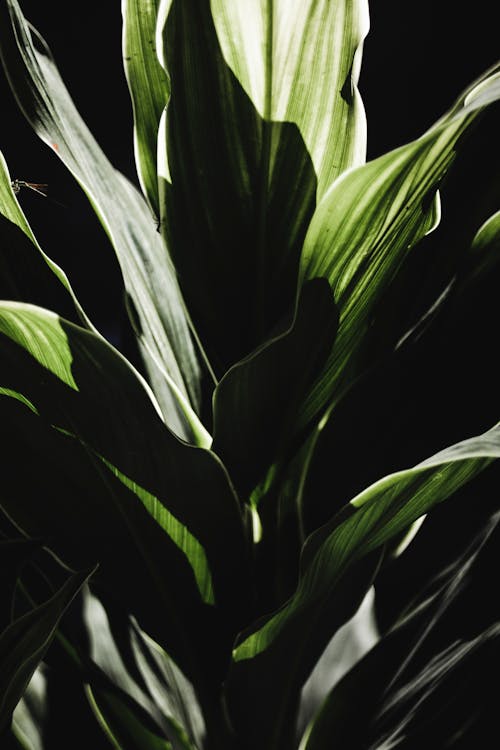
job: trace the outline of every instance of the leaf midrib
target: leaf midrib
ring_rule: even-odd
[[[265,52],[264,75],[264,97],[262,119],[262,144],[260,174],[258,213],[257,281],[258,292],[255,313],[256,332],[260,340],[266,332],[266,304],[268,296],[267,291],[267,213],[269,198],[271,154],[271,134],[273,83],[273,58],[274,0],[268,0],[265,13]]]

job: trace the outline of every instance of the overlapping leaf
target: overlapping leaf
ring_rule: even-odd
[[[305,233],[315,207],[318,182],[320,192],[342,170],[364,160],[364,114],[355,90],[359,67],[359,49],[367,27],[366,2],[234,3],[219,1],[190,4],[169,0],[161,4],[158,22],[159,55],[171,81],[171,97],[164,122],[166,159],[162,221],[190,312],[216,372],[220,374],[272,336],[272,328],[291,306],[295,295],[299,256]]]
[[[0,5],[0,55],[13,91],[21,108],[40,138],[52,148],[70,170],[87,194],[113,245],[120,263],[126,289],[134,309],[133,321],[148,364],[155,372],[155,385],[163,381],[163,387],[156,392],[167,422],[182,437],[193,438],[190,422],[197,424],[189,402],[197,408],[199,401],[199,369],[174,271],[147,205],[137,191],[109,162],[81,119],[58,72],[47,46],[35,31],[29,29],[16,0],[4,0]]]
[[[439,731],[444,730],[443,743],[449,737],[473,728],[472,737],[481,721],[481,713],[488,709],[484,698],[489,689],[481,690],[485,659],[491,657],[498,648],[499,624],[494,622],[497,605],[482,607],[488,615],[478,613],[477,601],[484,589],[481,583],[497,541],[499,517],[497,513],[492,517],[463,554],[420,591],[398,621],[377,645],[332,690],[304,736],[300,750],[321,750],[332,736],[346,749],[355,750],[359,747],[380,747],[390,737],[395,746],[417,736],[421,742],[430,736],[432,742],[441,742]],[[468,704],[466,711],[456,710],[462,698],[461,692],[465,693]],[[474,704],[474,711],[468,710]]]
[[[409,249],[434,227],[439,219],[438,187],[447,172],[468,129],[483,109],[500,98],[500,67],[498,64],[485,74],[459,98],[455,106],[422,137],[340,177],[332,186],[318,206],[305,239],[301,262],[301,280],[322,276],[330,281],[340,312],[340,327],[335,349],[316,387],[304,407],[301,420],[305,423],[312,412],[339,400],[343,388],[349,387],[360,372],[359,360],[363,355],[363,343],[371,325],[374,306],[383,302],[384,293],[404,261]],[[386,343],[379,337],[379,350]]]
[[[186,750],[195,747],[194,737],[193,718],[201,719],[193,688],[161,649],[149,639],[132,623],[120,623],[122,632],[116,637],[116,622],[113,622],[113,634],[110,628],[105,611],[96,598],[87,593],[86,598],[85,617],[90,641],[89,648],[92,661],[99,669],[91,669],[89,681],[89,698],[107,732],[122,750],[133,750],[137,747],[154,750],[162,748],[176,750]],[[125,644],[125,648],[120,649],[118,643]]]
[[[369,26],[368,5],[365,0],[344,0],[334,3],[297,0],[268,0],[258,3],[247,0],[237,3],[226,0],[212,0],[211,7],[217,34],[224,58],[264,120],[296,123],[312,160],[318,181],[317,195],[318,201],[330,185],[342,172],[365,161],[366,141],[366,124],[363,107],[357,87],[360,69],[362,45]]]
[[[245,498],[265,476],[270,467],[279,459],[283,462],[290,447],[288,441],[297,411],[315,376],[331,349],[336,332],[337,316],[328,282],[317,279],[304,287],[294,319],[288,329],[246,359],[231,368],[217,386],[214,396],[214,439],[212,449],[220,456],[230,472],[232,478]]]
[[[124,601],[159,641],[171,635],[170,650],[190,675],[218,650],[247,606],[243,583],[246,579],[245,542],[241,514],[223,467],[212,453],[180,442],[167,430],[155,410],[145,388],[127,362],[106,342],[42,309],[16,303],[3,303],[0,308],[0,351],[3,359],[2,388],[6,396],[21,393],[25,405],[15,402],[25,412],[23,425],[18,411],[15,424],[31,439],[42,460],[33,455],[40,485],[54,483],[54,491],[46,494],[45,503],[33,509],[28,487],[19,490],[19,499],[8,494],[2,502],[10,514],[28,533],[48,537],[64,560],[103,560],[99,574],[107,584]],[[206,637],[212,644],[213,652],[193,659],[193,629],[201,643]],[[65,486],[64,460],[69,463],[72,491]],[[19,477],[20,484],[30,482],[31,476]],[[64,491],[72,501],[64,502]]]
[[[244,634],[235,649],[232,677],[235,693],[231,698],[231,679],[229,683],[230,699],[236,707],[243,686],[257,696],[256,684],[264,672],[274,675],[274,690],[266,695],[265,716],[286,714],[286,702],[293,699],[294,684],[303,679],[303,658],[316,632],[327,603],[338,596],[339,588],[349,582],[349,590],[355,595],[354,566],[410,525],[416,519],[444,500],[496,458],[500,457],[500,429],[498,425],[484,434],[452,446],[410,469],[393,474],[381,479],[352,500],[340,513],[308,538],[302,554],[300,579],[296,592],[282,608]],[[244,710],[237,713],[241,732],[260,732],[255,716],[259,711],[250,713]],[[288,661],[288,669],[279,673],[278,665],[287,662],[287,654],[294,654],[293,667]],[[343,577],[349,569],[349,579]]]

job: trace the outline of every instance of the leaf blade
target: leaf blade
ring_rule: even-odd
[[[383,293],[400,268],[409,249],[436,226],[439,219],[438,187],[454,159],[462,139],[480,112],[500,98],[500,66],[496,65],[488,71],[460,97],[454,107],[420,138],[343,175],[331,188],[317,209],[305,239],[301,263],[301,281],[320,275],[329,278],[339,308],[341,319],[336,347],[315,389],[304,406],[301,423],[306,421],[310,412],[321,405],[330,408],[342,397],[343,392],[370,364],[363,361],[363,344],[370,326],[375,302],[383,302]]]
[[[150,355],[146,363],[155,369],[159,367],[155,382],[163,380],[163,388],[158,393],[167,421],[186,439],[192,438],[191,430],[182,413],[183,409],[162,374],[165,369],[188,403],[198,406],[200,373],[182,300],[170,260],[146,204],[133,185],[111,165],[80,117],[59,74],[46,44],[34,30],[30,31],[16,0],[5,0],[0,6],[1,19],[0,52],[6,73],[20,107],[37,134],[64,163],[86,193],[114,247],[122,272],[126,289],[134,304],[139,324],[135,326],[140,345]]]
[[[309,536],[302,551],[300,576],[296,591],[280,609],[258,621],[241,634],[233,652],[233,661],[227,685],[227,700],[238,730],[255,741],[270,725],[276,733],[269,743],[278,742],[278,734],[286,732],[303,684],[316,659],[336,629],[352,617],[373,580],[384,543],[393,538],[436,504],[443,501],[500,455],[500,424],[487,432],[450,447],[412,468],[385,477],[369,487],[356,497],[328,523]],[[247,692],[253,696],[253,713],[247,710],[242,699]],[[265,674],[272,675],[271,689],[267,683],[263,698],[262,681]],[[285,661],[288,666],[285,673],[277,667]]]
[[[114,575],[121,581],[120,564],[131,570],[132,581],[113,584],[140,614],[158,641],[166,619],[172,622],[165,628],[175,644],[175,656],[191,675],[193,657],[186,645],[186,634],[173,613],[172,598],[178,597],[177,610],[186,607],[185,617],[195,632],[206,623],[208,639],[218,621],[217,643],[227,649],[232,617],[240,618],[248,606],[244,590],[235,589],[234,580],[247,580],[246,543],[241,512],[223,466],[213,453],[180,442],[162,423],[145,388],[125,359],[101,338],[61,320],[53,313],[26,304],[4,303],[0,305],[0,350],[4,364],[2,376],[5,391],[21,392],[38,414],[15,402],[36,427],[26,426],[24,432],[37,443],[46,434],[46,451],[52,455],[52,439],[57,445],[56,459],[68,453],[78,504],[73,511],[55,494],[45,514],[30,504],[30,492],[22,493],[23,503],[3,500],[9,512],[28,533],[56,536],[60,556],[101,556],[106,562],[100,574],[110,583]],[[160,628],[154,603],[158,593],[168,601]],[[176,566],[177,576],[166,585],[162,572]],[[215,597],[221,611],[228,615],[223,626],[212,605]],[[92,502],[85,501],[86,486],[97,486]],[[198,502],[209,491],[211,504]],[[51,465],[42,468],[52,482]],[[92,545],[85,543],[85,534],[93,539]],[[232,561],[232,569],[228,569],[226,554]],[[133,574],[134,564],[143,572]],[[116,561],[110,552],[116,547]],[[66,540],[61,531],[67,526]]]
[[[155,216],[159,217],[157,166],[157,140],[160,118],[169,98],[170,90],[168,78],[156,55],[155,42],[156,22],[160,0],[153,0],[147,3],[136,0],[122,0],[123,28],[122,42],[125,72],[133,107],[134,119],[134,150],[137,169],[142,189]]]

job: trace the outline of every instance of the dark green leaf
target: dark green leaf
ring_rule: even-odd
[[[12,616],[12,605],[14,592],[20,572],[25,563],[30,559],[34,551],[41,545],[33,540],[18,538],[14,539],[0,539],[0,632],[11,622]]]
[[[336,331],[337,315],[328,284],[322,280],[315,280],[304,287],[293,322],[288,328],[253,354],[230,369],[219,383],[214,395],[214,440],[212,448],[222,459],[243,497],[247,498],[256,485],[263,479],[270,466],[286,458],[286,451],[290,450],[289,439],[299,405],[303,400],[332,347]]]
[[[2,387],[5,395],[21,394],[23,404],[13,418],[37,452],[41,450],[46,463],[37,462],[38,481],[59,484],[59,491],[45,495],[45,507],[38,505],[26,487],[16,496],[7,495],[2,502],[12,517],[29,534],[44,536],[67,563],[75,565],[74,559],[103,561],[99,574],[122,601],[128,602],[145,629],[162,642],[169,633],[169,650],[190,677],[207,660],[212,662],[219,647],[228,649],[233,635],[249,605],[246,592],[246,544],[241,513],[222,464],[211,452],[182,443],[163,425],[146,388],[129,364],[106,342],[42,309],[15,303],[2,303],[0,315],[0,352],[3,360]],[[199,639],[200,654],[194,658],[194,646],[187,635],[186,620]],[[212,642],[212,651],[206,651],[201,641]],[[71,468],[69,484],[63,461]],[[31,476],[20,476],[19,483],[30,482]],[[72,503],[64,499],[64,487]],[[37,454],[26,454],[33,461]]]
[[[304,736],[300,750],[321,750],[334,737],[340,746],[349,750],[380,747],[389,733],[397,746],[402,743],[404,747],[437,742],[444,747],[454,734],[458,740],[461,724],[476,724],[486,718],[488,710],[487,687],[481,688],[487,668],[484,659],[493,656],[498,647],[499,626],[479,617],[477,604],[483,597],[484,574],[494,561],[487,553],[497,546],[499,517],[494,515],[461,556],[446,568],[415,597],[408,609],[384,638],[334,687]],[[490,618],[490,610],[498,615],[498,605],[486,609]],[[464,693],[468,704],[458,711]]]
[[[279,3],[224,2],[188,4],[175,0],[162,4],[158,27],[164,31],[161,58],[171,82],[171,96],[164,124],[164,166],[160,173],[164,194],[160,196],[163,225],[190,312],[216,372],[221,374],[273,335],[273,327],[292,306],[295,295],[299,257],[305,234],[315,206],[317,188],[321,193],[333,178],[351,165],[364,161],[365,117],[355,88],[359,71],[359,49],[368,24],[366,3],[295,2],[282,8]]]
[[[182,750],[187,747],[201,747],[204,727],[199,706],[192,686],[163,650],[140,630],[136,624],[113,611],[110,619],[100,601],[89,592],[84,591],[84,617],[89,638],[90,680],[91,689],[95,700],[108,725],[113,728],[112,734],[119,739],[120,745],[130,747],[131,737],[141,723],[155,735],[163,737],[171,742],[173,750]]]
[[[15,621],[4,630],[0,637],[0,662],[2,666],[0,677],[0,730],[10,722],[13,711],[25,690],[36,668],[43,657],[53,637],[60,619],[74,597],[90,574],[90,572],[74,574],[60,590],[49,600]]]
[[[330,637],[354,612],[363,597],[374,569],[368,557],[364,580],[355,583],[354,576],[364,556],[375,552],[438,503],[444,500],[500,455],[500,429],[498,425],[485,434],[451,446],[413,468],[387,476],[366,489],[328,523],[308,538],[302,552],[300,579],[295,593],[278,611],[256,623],[243,634],[233,653],[234,662],[229,685],[230,708],[236,713],[239,730],[245,733],[266,733],[271,725],[274,732],[283,733],[293,714],[293,696],[305,680],[312,665],[307,662],[307,640],[317,637],[316,628],[325,612],[329,612],[333,601],[337,606],[337,617],[345,617],[339,621],[331,620]],[[243,694],[241,690],[252,693],[254,714],[262,717],[261,724],[245,707],[239,708]],[[264,674],[273,674],[272,688],[260,698]],[[338,609],[347,588],[350,598],[351,610],[344,605]],[[276,676],[282,663],[288,663],[287,675]],[[325,644],[319,639],[320,649],[318,656]],[[289,654],[293,654],[293,663],[289,661]],[[276,735],[270,742],[278,740]]]

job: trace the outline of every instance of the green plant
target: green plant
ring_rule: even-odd
[[[438,190],[476,117],[500,97],[500,65],[488,70],[423,137],[365,164],[365,121],[357,83],[369,12],[363,0],[275,3],[124,0],[124,60],[135,116],[135,156],[142,194],[111,166],[77,114],[44,41],[27,25],[16,0],[0,2],[0,52],[16,100],[40,138],[59,156],[85,191],[113,245],[123,275],[126,305],[145,368],[140,372],[101,336],[80,306],[65,275],[40,248],[19,205],[4,161],[0,181],[2,302],[0,306],[1,402],[4,438],[2,555],[4,595],[0,716],[6,742],[35,749],[45,746],[46,693],[59,674],[81,685],[106,739],[116,748],[263,748],[378,747],[423,740],[426,726],[439,737],[431,707],[454,680],[496,655],[498,624],[444,643],[435,635],[463,593],[456,581],[473,576],[499,520],[494,515],[457,559],[397,613],[379,635],[370,629],[373,648],[358,664],[335,634],[355,640],[357,628],[372,623],[373,587],[433,507],[456,496],[500,455],[500,426],[456,443],[405,470],[375,469],[366,487],[322,481],[349,420],[361,425],[355,410],[367,389],[378,396],[376,378],[394,378],[406,356],[423,357],[441,308],[456,314],[488,270],[499,241],[499,213],[478,230],[471,253],[455,258],[444,249],[438,257],[452,265],[434,278],[422,310],[411,310],[413,248],[439,223]],[[477,728],[478,706],[469,715],[452,710],[442,743]],[[325,647],[343,662],[340,682],[324,677]],[[64,293],[68,319],[46,309]]]

